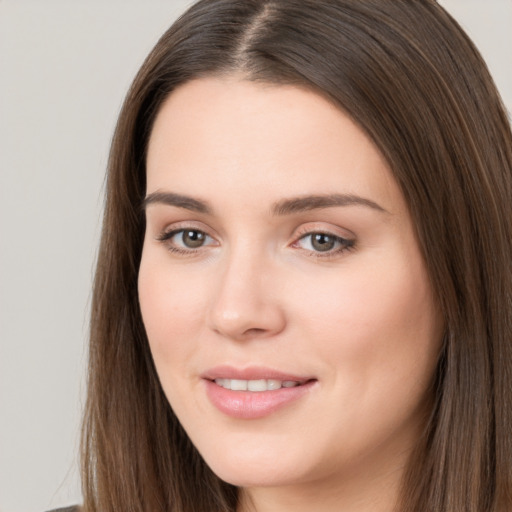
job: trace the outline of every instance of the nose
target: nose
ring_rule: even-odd
[[[278,299],[278,292],[271,265],[264,261],[263,257],[253,255],[247,255],[247,251],[238,251],[238,254],[232,254],[228,259],[219,273],[210,310],[210,326],[216,333],[226,338],[242,341],[257,338],[267,338],[277,334],[284,329],[286,322],[283,306]]]

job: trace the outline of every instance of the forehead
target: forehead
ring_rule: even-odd
[[[167,98],[157,115],[149,143],[147,163],[148,193],[165,188],[175,192],[214,196],[217,190],[226,197],[229,191],[260,201],[279,199],[280,195],[322,194],[335,192],[361,194],[376,197],[390,204],[401,201],[401,196],[387,164],[375,146],[362,130],[342,111],[318,94],[295,86],[261,84],[232,78],[206,78],[192,81],[178,88]]]

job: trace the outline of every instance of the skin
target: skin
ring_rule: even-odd
[[[442,325],[404,198],[383,157],[366,135],[339,109],[315,93],[293,86],[257,84],[234,77],[196,79],[175,90],[160,109],[150,139],[147,161],[147,194],[174,192],[208,203],[212,211],[200,212],[154,200],[146,204],[147,226],[139,277],[139,297],[144,322],[157,371],[168,400],[197,449],[219,477],[243,489],[240,510],[276,511],[391,511],[404,466],[425,421],[429,390],[440,347]],[[267,416],[250,420],[230,417],[213,406],[206,394],[203,373],[211,367],[226,364],[239,368],[257,365],[316,379],[307,394]],[[271,211],[276,203],[290,198],[332,194],[357,196],[373,203],[323,207],[279,215]],[[184,229],[205,233],[204,245],[188,249],[181,232],[162,242],[162,234]],[[350,242],[337,242],[326,252],[312,245],[311,233],[326,233]]]

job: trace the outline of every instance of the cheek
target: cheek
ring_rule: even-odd
[[[148,253],[143,253],[140,267],[138,283],[139,301],[143,320],[154,361],[158,370],[164,363],[169,366],[181,364],[193,353],[196,347],[192,340],[199,338],[204,321],[204,288],[200,280],[195,281],[193,276],[184,277],[182,272],[172,271],[165,259]]]
[[[409,265],[405,260],[392,258],[384,263],[365,266],[365,272],[346,272],[309,286],[309,293],[303,295],[304,302],[297,301],[295,317],[302,319],[297,331],[315,344],[310,343],[311,359],[317,358],[326,363],[323,384],[336,398],[335,403],[344,405],[341,410],[331,406],[330,421],[334,426],[325,435],[332,441],[330,450],[342,454],[348,445],[362,450],[376,446],[389,436],[393,437],[401,432],[412,436],[423,419],[424,407],[428,405],[428,392],[437,362],[441,336],[440,323],[426,274],[420,264]],[[345,432],[343,446],[336,442],[338,432]]]
[[[419,259],[411,260],[391,256],[384,261],[365,262],[359,269],[350,268],[337,275],[309,285],[309,293],[302,295],[303,302],[297,302],[295,316],[302,319],[301,330],[308,333],[309,338],[318,340],[317,350],[335,363],[343,375],[350,375],[356,381],[370,388],[370,382],[389,383],[416,375],[419,386],[425,384],[424,380],[429,378],[437,360],[441,334],[439,316],[435,308],[427,276]]]

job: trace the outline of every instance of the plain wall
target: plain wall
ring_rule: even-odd
[[[0,0],[0,512],[35,512],[80,501],[77,467],[78,429],[83,397],[83,377],[91,284],[101,218],[103,180],[110,140],[121,102],[133,76],[156,40],[190,1],[136,0]],[[512,0],[440,0],[466,29],[484,55],[508,107],[512,110]]]

